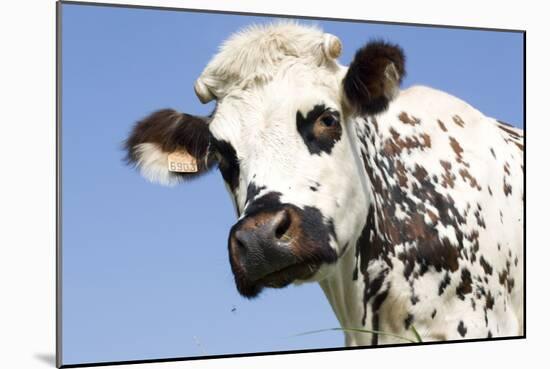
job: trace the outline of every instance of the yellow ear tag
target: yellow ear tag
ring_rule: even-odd
[[[183,150],[179,150],[168,154],[168,169],[170,172],[191,173],[197,172],[198,170],[197,162],[195,158],[187,152]]]

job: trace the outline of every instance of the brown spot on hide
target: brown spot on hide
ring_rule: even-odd
[[[414,126],[420,124],[420,119],[417,118],[413,116],[409,116],[406,112],[401,112],[399,116],[398,115],[399,120],[405,124],[411,125]]]
[[[470,187],[475,188],[479,191],[481,191],[481,187],[477,181],[466,168],[460,168],[459,173],[465,182],[469,181]]]
[[[456,176],[451,172],[451,168],[452,166],[450,162],[442,160],[440,160],[440,163],[444,170],[444,174],[442,176],[443,181],[442,182],[442,186],[446,188],[448,187],[453,188],[454,188],[454,182],[456,178]]]
[[[455,114],[452,118],[454,123],[458,125],[460,127],[464,127],[464,123],[465,124],[463,120],[462,120],[460,116],[456,115]]]

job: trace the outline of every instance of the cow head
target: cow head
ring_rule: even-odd
[[[137,124],[126,142],[129,162],[135,164],[144,176],[157,183],[172,184],[195,177],[215,167],[220,169],[240,217],[229,233],[229,258],[239,292],[246,297],[256,296],[263,287],[283,287],[292,282],[319,280],[330,274],[338,260],[358,237],[366,216],[367,201],[362,182],[363,167],[354,148],[353,116],[375,114],[385,109],[397,91],[404,72],[404,57],[399,47],[382,42],[371,42],[357,52],[349,69],[336,62],[341,50],[341,43],[336,37],[311,28],[290,23],[248,29],[229,39],[208,65],[195,84],[195,90],[202,103],[216,99],[216,110],[208,117],[198,117],[167,110],[158,111]]]

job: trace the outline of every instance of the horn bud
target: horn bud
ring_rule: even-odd
[[[330,59],[334,59],[338,58],[341,54],[342,50],[342,44],[339,38],[331,34],[325,33],[323,37],[323,50],[326,56]]]
[[[194,90],[201,103],[205,104],[215,99],[215,97],[210,90],[206,84],[200,79],[199,79],[195,82],[194,86]]]

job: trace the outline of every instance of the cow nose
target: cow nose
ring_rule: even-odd
[[[269,215],[264,213],[246,217],[239,223],[233,229],[230,236],[232,256],[242,267],[250,280],[255,281],[273,272],[278,271],[296,263],[296,258],[292,252],[291,246],[292,234],[291,236],[292,214],[285,208]]]
[[[255,228],[241,229],[236,230],[235,235],[237,241],[241,246],[246,248],[247,245],[254,246],[256,240],[271,242],[282,238],[285,234],[290,226],[291,219],[289,213],[284,209],[283,209],[264,220],[263,224],[256,219],[251,219],[255,221]]]

